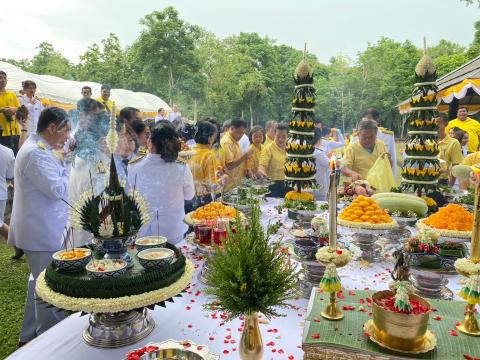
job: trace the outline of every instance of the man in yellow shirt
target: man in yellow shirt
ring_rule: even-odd
[[[0,71],[0,126],[2,130],[0,139],[0,143],[11,148],[16,154],[21,129],[20,125],[14,116],[17,109],[20,105],[19,101],[14,92],[6,90],[7,80],[7,75],[4,71]]]
[[[360,121],[357,128],[358,130],[358,142],[354,143],[350,143],[346,149],[345,154],[341,162],[342,166],[342,172],[346,177],[351,177],[353,181],[360,179],[366,179],[368,173],[380,155],[387,153],[388,155],[388,149],[382,141],[377,139],[378,128],[377,123],[373,120],[364,119]]]
[[[446,164],[446,171],[441,173],[439,180],[439,183],[444,185],[453,186],[455,182],[455,177],[451,173],[451,167],[455,165],[460,164],[463,160],[462,150],[460,144],[457,139],[452,138],[446,134],[445,130],[448,125],[448,119],[445,113],[440,113],[439,117],[436,119],[438,126],[438,139],[439,155],[439,159],[444,161]]]
[[[253,150],[249,149],[243,154],[239,144],[239,141],[245,133],[248,124],[242,119],[235,119],[231,121],[229,131],[221,138],[220,162],[226,173],[229,177],[229,179],[225,187],[227,191],[240,184],[245,175],[246,165],[249,158]]]
[[[265,137],[264,145],[268,145],[270,143],[274,141],[276,128],[278,123],[277,122],[276,120],[270,120],[266,122],[265,129],[266,136]]]
[[[467,150],[468,153],[473,153],[477,151],[479,146],[480,140],[480,123],[473,119],[468,117],[468,111],[466,107],[460,106],[457,112],[457,118],[450,121],[448,125],[444,131],[448,134],[451,128],[456,127],[468,133],[469,137],[468,145]]]
[[[112,110],[115,104],[114,101],[113,101],[109,99],[111,94],[111,86],[104,83],[101,87],[101,96],[96,100],[98,101],[104,105],[107,111],[107,112],[111,113]]]
[[[261,152],[259,164],[259,173],[263,176],[275,181],[275,183],[270,188],[270,196],[275,197],[284,197],[286,192],[284,182],[285,174],[284,170],[286,155],[286,148],[288,137],[288,126],[284,123],[279,123],[276,129],[275,134],[274,141],[265,146],[264,147]]]

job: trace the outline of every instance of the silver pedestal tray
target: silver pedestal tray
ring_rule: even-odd
[[[143,354],[140,358],[140,360],[175,359],[196,360],[219,360],[220,356],[211,352],[206,345],[198,345],[189,340],[179,341],[171,339],[160,343],[151,343],[146,346],[157,346],[159,350]],[[184,346],[188,343],[188,349]]]
[[[392,230],[378,230],[366,229],[350,228],[341,226],[342,228],[351,232],[352,232],[353,243],[359,247],[362,253],[360,257],[365,260],[369,262],[381,261],[384,259],[382,253],[382,248],[377,242],[380,237],[381,236],[387,233]]]
[[[300,278],[299,288],[304,298],[309,299],[311,295],[312,287],[318,287],[318,285],[323,276],[325,270],[325,266],[316,261],[302,261],[303,275],[301,279]]]
[[[410,274],[409,279],[412,284],[417,295],[428,298],[432,299],[453,300],[454,295],[452,291],[447,288],[448,280],[447,276],[444,274],[439,272],[424,270],[426,269],[421,269],[410,268]]]
[[[134,310],[130,311],[112,314],[94,314],[90,315],[88,327],[83,331],[83,339],[89,345],[102,348],[117,348],[133,344],[149,335],[155,327],[155,322],[150,316],[147,309],[145,308],[141,311]]]
[[[189,233],[186,237],[187,242],[194,247],[194,251],[196,255],[202,256],[205,260],[199,273],[198,274],[197,278],[202,284],[206,284],[206,272],[207,274],[209,264],[208,263],[209,257],[215,254],[215,248],[209,248],[201,246],[195,241],[195,237],[194,233]]]
[[[94,237],[93,242],[95,247],[101,251],[99,252],[105,253],[104,258],[107,259],[121,259],[126,261],[128,265],[127,266],[129,269],[133,265],[133,261],[128,251],[128,246],[134,243],[136,235],[130,236],[105,239],[107,238],[100,238]]]

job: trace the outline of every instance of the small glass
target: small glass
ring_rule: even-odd
[[[203,225],[198,228],[199,238],[200,243],[207,245],[211,245],[212,237],[212,229],[211,227],[207,225]]]
[[[227,230],[216,227],[213,231],[213,240],[215,244],[220,245],[221,245],[222,241],[226,240],[227,238]]]
[[[199,228],[206,225],[205,221],[200,221],[196,223],[195,223],[193,228],[194,228],[195,239],[198,240],[200,239],[199,232]]]

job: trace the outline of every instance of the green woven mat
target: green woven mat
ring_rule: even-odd
[[[402,354],[385,349],[370,341],[363,331],[363,324],[369,320],[372,308],[367,306],[366,298],[372,296],[373,291],[356,291],[350,295],[345,291],[345,300],[339,300],[340,307],[354,305],[356,310],[343,310],[345,316],[342,321],[328,321],[322,318],[320,314],[328,301],[330,295],[316,293],[311,310],[306,319],[310,322],[307,336],[303,343],[308,345],[319,344],[324,344],[347,347],[387,355],[395,355],[400,357]],[[433,308],[438,310],[430,315],[429,330],[433,332],[438,340],[436,349],[428,353],[419,355],[402,355],[407,357],[422,359],[434,359],[443,360],[464,359],[464,353],[474,357],[480,357],[480,338],[465,335],[455,329],[455,324],[463,319],[466,302],[456,302],[437,300],[429,300]],[[459,336],[452,336],[448,330],[455,330]],[[357,311],[361,305],[368,311],[366,312]],[[442,320],[434,320],[435,316],[440,316]],[[359,302],[361,298],[365,301],[363,305]]]

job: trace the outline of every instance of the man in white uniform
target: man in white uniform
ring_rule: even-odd
[[[36,301],[35,286],[37,277],[52,262],[52,254],[62,248],[62,234],[67,223],[68,215],[67,205],[61,200],[68,199],[68,166],[64,163],[61,151],[69,135],[70,129],[70,123],[67,113],[59,108],[53,107],[46,109],[41,113],[37,128],[37,134],[31,134],[18,153],[15,165],[15,189],[12,214],[8,239],[8,243],[22,249],[26,256],[31,272],[28,282],[28,290],[20,340],[20,344],[28,342],[45,331],[63,318],[63,314],[51,308],[47,308],[45,303]]]
[[[14,175],[14,168],[15,160],[13,150],[5,146],[0,145],[0,234],[4,237],[8,237],[8,232],[9,228],[7,224],[4,223],[4,216],[8,195],[7,184],[7,180],[13,179]]]
[[[364,119],[373,120],[377,122],[378,128],[377,138],[383,142],[386,146],[391,157],[392,168],[395,179],[397,176],[397,166],[396,150],[394,132],[385,128],[380,127],[380,114],[376,109],[372,108],[367,108],[362,115],[362,120]],[[358,134],[356,130],[352,135],[351,143],[358,142]]]

